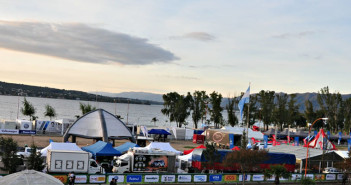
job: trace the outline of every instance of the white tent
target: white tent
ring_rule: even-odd
[[[0,184],[3,185],[63,185],[63,183],[59,180],[52,176],[44,173],[32,170],[26,170],[20,172],[14,173],[6,176],[2,178],[0,178]]]
[[[155,142],[151,142],[148,146],[144,147],[145,148],[151,150],[149,149],[155,148],[160,150],[173,152],[177,154],[179,154],[182,152],[178,151],[171,146],[170,143]]]
[[[177,158],[183,161],[191,161],[192,159],[192,152],[186,155],[178,156]]]
[[[245,129],[246,132],[246,128],[240,127],[236,127],[227,126],[220,128],[223,130],[229,131],[227,132],[233,133],[237,135],[242,135],[242,134]],[[263,140],[263,138],[264,134],[262,132],[256,131],[251,130],[253,129],[248,128],[248,138],[252,138],[252,137],[256,139],[257,140]]]
[[[58,150],[79,151],[83,151],[80,147],[75,144],[77,143],[63,143],[55,142],[51,142],[49,145],[40,151],[42,156],[47,156],[47,153],[49,149],[52,150]]]

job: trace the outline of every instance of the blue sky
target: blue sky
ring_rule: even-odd
[[[264,1],[210,1],[204,0],[168,1],[154,0],[142,1],[138,0],[74,1],[70,0],[48,1],[19,1],[1,0],[0,5],[0,81],[88,91],[122,92],[131,91],[140,91],[156,93],[164,93],[175,91],[182,93],[204,90],[208,92],[217,91],[225,96],[236,95],[246,90],[251,81],[251,91],[269,90],[291,93],[315,92],[328,85],[331,90],[343,93],[351,93],[350,79],[351,57],[350,1]]]

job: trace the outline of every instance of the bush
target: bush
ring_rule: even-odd
[[[303,177],[300,182],[301,182],[302,185],[315,185],[315,181],[310,178],[306,177],[307,178]]]

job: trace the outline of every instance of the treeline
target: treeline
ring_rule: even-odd
[[[0,95],[24,96],[35,97],[49,98],[64,99],[76,100],[91,101],[108,102],[115,103],[113,102],[120,103],[143,104],[149,105],[152,104],[161,104],[158,102],[151,101],[145,100],[132,99],[117,97],[111,97],[92,94],[80,91],[69,90],[44,87],[33,86],[20,84],[8,83],[4,82],[0,82]]]
[[[274,91],[262,90],[258,94],[250,95],[250,102],[244,105],[243,116],[243,122],[245,125],[248,121],[250,126],[259,121],[263,122],[265,130],[268,130],[268,125],[272,124],[277,126],[281,129],[289,127],[306,127],[307,123],[311,123],[320,118],[328,118],[326,125],[321,121],[316,122],[313,128],[318,128],[323,127],[336,133],[338,131],[343,130],[348,133],[351,127],[351,98],[343,99],[340,93],[331,93],[328,87],[323,87],[317,94],[317,100],[318,106],[314,106],[310,100],[304,101],[305,107],[304,111],[299,111],[300,106],[297,102],[296,98],[296,94],[276,93]],[[227,111],[227,120],[223,119],[222,112],[224,108],[220,106],[223,99],[222,95],[215,91],[208,95],[205,91],[196,91],[193,93],[188,92],[186,95],[181,95],[176,92],[171,92],[163,95],[164,107],[161,111],[164,115],[168,116],[171,122],[176,122],[178,127],[187,124],[186,120],[190,115],[196,129],[199,122],[208,124],[213,123],[216,128],[227,125],[234,126],[239,124],[238,118],[235,113],[238,111],[238,104],[243,94],[240,96],[226,99],[228,102],[225,108]]]

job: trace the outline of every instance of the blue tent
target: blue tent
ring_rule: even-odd
[[[128,151],[130,149],[128,148],[138,147],[140,146],[136,144],[131,142],[127,142],[119,146],[113,148],[115,149],[121,153],[124,153]]]
[[[122,153],[113,148],[112,144],[110,143],[105,142],[101,141],[99,141],[94,144],[89,146],[83,147],[82,146],[82,150],[92,153],[94,158],[97,156],[118,156]]]
[[[163,129],[150,129],[152,130],[148,131],[148,134],[159,134],[162,135],[160,134],[165,135],[170,135],[172,134]]]

